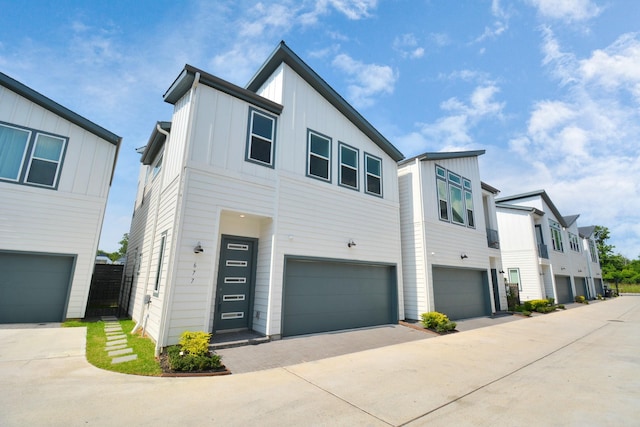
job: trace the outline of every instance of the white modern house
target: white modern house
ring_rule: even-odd
[[[176,343],[184,330],[203,330],[218,333],[248,329],[273,338],[397,322],[404,317],[401,258],[397,163],[404,156],[288,47],[281,43],[244,89],[187,64],[163,97],[175,108],[170,122],[158,122],[141,154],[141,175],[130,233],[124,289],[130,296],[129,313],[157,343],[157,349]]]
[[[495,205],[497,190],[481,181],[477,157],[483,155],[485,150],[475,151],[425,153],[399,163],[399,179],[402,244],[402,261],[405,313],[406,319],[420,319],[420,314],[429,311],[439,311],[454,319],[459,319],[489,315],[507,308],[506,294],[502,274],[502,266]]]
[[[578,215],[562,216],[544,190],[530,192],[496,199],[498,223],[501,240],[502,258],[508,281],[519,285],[521,301],[553,297],[558,304],[572,302],[575,296],[595,297],[589,285],[593,278],[592,274],[598,270],[587,259],[577,223]]]
[[[595,226],[578,227],[579,235],[581,239],[584,257],[586,258],[587,276],[587,284],[591,298],[598,295],[604,296],[604,290],[602,274],[594,233]]]
[[[121,138],[4,74],[0,72],[0,323],[58,322],[68,318],[83,318],[107,200]]]

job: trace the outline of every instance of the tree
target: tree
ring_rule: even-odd
[[[122,238],[118,243],[120,244],[120,248],[115,252],[111,253],[109,256],[112,261],[115,261],[125,256],[127,252],[129,235],[128,233],[124,233]]]
[[[607,241],[610,237],[610,233],[608,228],[603,226],[595,226],[594,231],[594,237],[598,251],[598,255],[600,260],[603,265],[607,263],[611,258],[613,254],[613,250],[615,246],[607,244]]]

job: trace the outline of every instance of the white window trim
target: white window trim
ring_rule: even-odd
[[[309,129],[307,131],[307,157],[306,174],[307,176],[321,181],[328,182],[332,182],[332,163],[331,159],[332,151],[332,139],[329,137],[316,131]],[[311,140],[312,135],[316,136],[327,141],[329,150],[329,156],[327,157],[317,153],[311,152]],[[313,156],[317,158],[322,159],[327,161],[327,178],[322,177],[311,173],[311,157]]]
[[[359,177],[359,150],[345,143],[339,142],[338,146],[339,156],[339,175],[338,184],[343,187],[358,191],[360,182]],[[355,187],[347,184],[343,183],[342,176],[342,170],[343,166],[347,168],[355,171],[356,181]],[[342,149],[344,148],[351,151],[355,153],[356,163],[356,167],[343,163],[342,158]]]
[[[514,271],[517,273],[518,279],[518,287],[519,291],[522,291],[522,282],[519,268],[509,268],[507,269],[509,281],[511,284],[511,272]]]
[[[383,168],[382,159],[378,157],[371,154],[364,152],[364,162],[365,180],[364,185],[365,189],[365,193],[378,197],[383,198]],[[380,181],[380,193],[369,191],[368,184],[368,176],[377,177]],[[369,158],[373,159],[379,162],[380,175],[378,175],[369,172],[368,167],[368,160]]]
[[[436,187],[437,211],[438,218],[442,221],[469,228],[475,229],[477,222],[475,204],[473,198],[473,185],[470,179],[436,164],[435,167]],[[451,198],[451,186],[460,190],[462,198],[462,214],[463,222],[458,222],[453,220],[453,204]],[[442,218],[440,204],[441,200],[438,185],[438,180],[446,185],[446,196],[447,214],[447,218]],[[473,225],[470,224],[468,213],[466,197],[467,193],[471,196],[472,206],[471,212],[473,216]],[[442,171],[444,176],[439,175],[437,171]],[[455,179],[460,180],[459,184]],[[452,181],[451,177],[455,177]]]
[[[275,164],[276,127],[277,123],[276,117],[254,108],[249,107],[249,113],[247,133],[246,151],[245,160],[249,162],[269,167],[274,168]],[[252,139],[254,136],[259,139],[270,143],[270,162],[265,162],[261,160],[251,157],[251,153]],[[258,115],[272,121],[271,138],[270,140],[260,135],[253,133],[253,119],[254,115]]]

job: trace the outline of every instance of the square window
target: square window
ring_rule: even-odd
[[[0,125],[0,178],[15,181],[19,180],[31,133],[30,131],[25,130],[3,125]]]
[[[274,117],[250,107],[249,114],[249,118],[246,159],[248,161],[272,167],[274,166],[275,139],[276,121]]]
[[[358,150],[356,149],[341,143],[340,146],[340,185],[355,189],[358,189]]]
[[[319,179],[326,181],[331,181],[331,167],[330,163],[331,155],[331,139],[325,136],[310,130],[308,130],[308,156],[307,175]]]

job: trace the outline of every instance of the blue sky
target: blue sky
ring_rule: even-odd
[[[124,138],[107,209],[99,248],[114,252],[122,235],[129,230],[140,160],[134,149],[145,145],[157,120],[171,120],[172,107],[161,98],[186,62],[243,87],[282,39],[408,157],[429,151],[487,150],[480,160],[482,180],[501,190],[502,197],[544,188],[563,215],[580,214],[579,224],[608,226],[615,251],[635,260],[640,254],[640,2],[633,0],[416,0],[132,1],[112,0],[108,2],[55,0],[21,2],[0,0],[0,70],[34,89]]]

